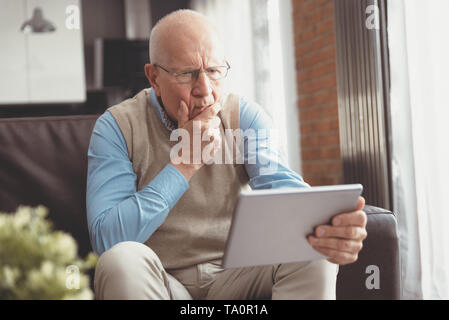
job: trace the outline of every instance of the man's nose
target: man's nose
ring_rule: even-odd
[[[210,79],[208,77],[205,72],[199,72],[197,79],[194,81],[194,85],[192,90],[192,94],[195,96],[207,96],[211,94],[212,92],[212,88]]]

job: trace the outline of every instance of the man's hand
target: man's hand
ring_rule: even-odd
[[[309,242],[315,250],[328,257],[328,261],[336,264],[343,265],[355,262],[358,258],[358,254],[362,247],[362,242],[367,236],[366,226],[367,218],[363,209],[365,205],[365,198],[359,197],[357,207],[355,211],[347,213],[343,213],[335,216],[332,220],[332,225],[321,225],[315,228],[315,234],[308,237]]]
[[[184,101],[181,100],[177,115],[178,125],[178,129],[182,129],[187,131],[190,138],[190,159],[187,163],[175,164],[171,163],[186,177],[187,181],[205,164],[203,160],[203,152],[206,146],[213,143],[213,147],[209,155],[211,159],[221,146],[221,136],[219,128],[221,121],[217,114],[221,109],[221,105],[217,103],[208,107],[194,118],[190,120],[189,117],[189,109],[187,105]],[[193,148],[193,144],[194,134],[193,135],[194,125],[197,131],[201,132],[201,135],[198,140],[201,141],[201,150],[197,150]],[[203,136],[209,137],[209,141],[202,141]],[[195,158],[201,161],[195,163]],[[200,152],[200,154],[193,154],[196,152]]]

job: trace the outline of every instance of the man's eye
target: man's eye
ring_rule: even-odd
[[[211,68],[207,69],[207,72],[210,73],[218,73],[219,71],[219,69],[215,68]]]

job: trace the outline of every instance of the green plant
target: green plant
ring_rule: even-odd
[[[77,244],[71,235],[60,231],[54,231],[51,222],[46,219],[49,210],[42,206],[34,208],[22,206],[13,214],[0,213],[0,299],[93,299],[93,294],[89,286],[89,276],[85,274],[87,270],[94,267],[99,258],[91,252],[85,259],[80,259],[77,254]]]

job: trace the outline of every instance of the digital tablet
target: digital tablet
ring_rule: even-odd
[[[242,191],[236,204],[224,254],[223,267],[228,268],[255,266],[325,259],[326,257],[314,250],[307,240],[307,236],[313,233],[316,226],[330,223],[332,218],[339,213],[350,212],[356,209],[359,195],[361,195],[363,188],[361,184],[348,184],[344,185],[323,186],[306,188],[292,188]]]

